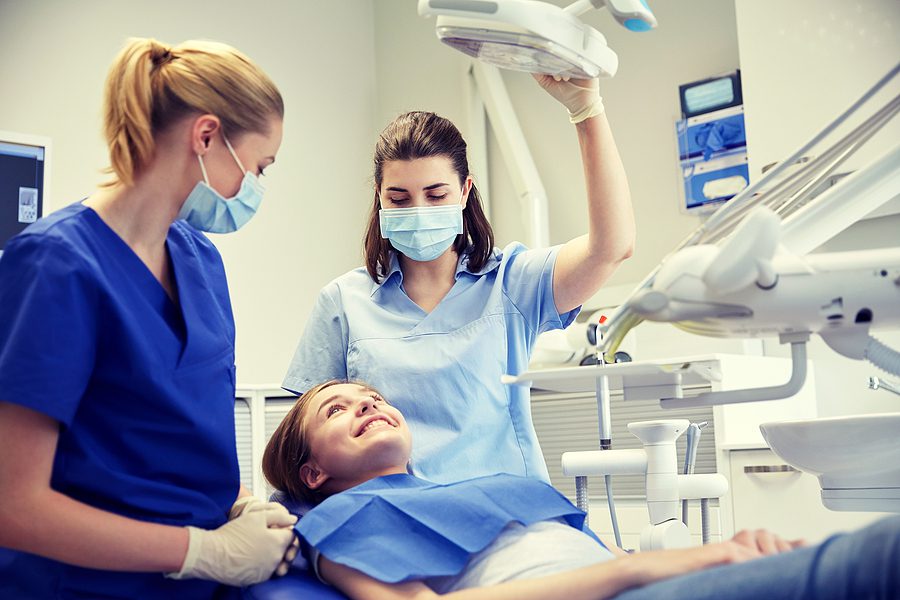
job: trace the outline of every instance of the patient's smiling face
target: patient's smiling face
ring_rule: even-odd
[[[349,383],[332,385],[320,390],[311,401],[306,416],[305,428],[310,442],[311,458],[301,467],[300,476],[307,487],[329,493],[335,493],[381,475],[405,472],[411,449],[411,435],[401,412],[387,403],[377,392],[362,385]]]

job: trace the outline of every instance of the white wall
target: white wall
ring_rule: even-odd
[[[380,131],[395,117],[407,111],[423,110],[434,112],[453,121],[465,135],[465,116],[462,90],[460,84],[468,60],[466,56],[439,43],[435,35],[434,20],[418,17],[415,0],[373,0],[374,34],[377,92],[376,130]]]
[[[99,170],[108,163],[100,131],[101,90],[108,65],[128,36],[151,36],[173,44],[191,38],[210,38],[235,45],[259,63],[279,85],[286,102],[284,141],[276,163],[265,178],[266,198],[258,215],[240,232],[227,236],[212,236],[224,255],[236,317],[238,378],[243,382],[280,382],[319,288],[330,279],[360,263],[363,213],[359,206],[368,196],[367,172],[374,125],[375,84],[371,1],[327,2],[276,0],[257,5],[231,0],[213,2],[81,0],[0,0],[0,129],[39,134],[53,138],[50,208],[58,208],[88,195],[100,179]]]
[[[736,6],[740,54],[744,87],[751,180],[757,179],[763,166],[786,158],[860,97],[900,61],[900,4],[894,0],[864,0],[853,2],[834,0],[794,0],[787,2],[772,0],[737,0]],[[900,238],[900,202],[872,214],[894,213],[884,218],[859,222],[828,243],[823,249],[831,251],[876,247],[896,246]],[[856,155],[848,161],[846,169],[856,169],[893,147],[900,138],[900,119],[895,118]],[[900,93],[900,78],[896,77],[871,102],[869,106],[880,106]],[[859,124],[858,117],[849,123]]]
[[[895,65],[900,57],[900,4],[894,0],[864,0],[853,2],[837,0],[736,0],[736,14],[745,102],[751,178],[757,177],[763,164],[783,159],[846,108]],[[831,351],[819,338],[813,338],[808,350],[815,364],[820,416],[897,411],[897,398],[888,392],[867,390],[866,386],[869,375],[883,375],[868,363],[844,358]],[[896,247],[900,242],[900,215],[896,214],[858,222],[819,250],[838,251],[877,247]],[[900,119],[895,118],[850,165],[857,167],[900,141]],[[900,348],[900,332],[875,332],[878,337],[895,348]],[[766,340],[766,354],[787,356],[789,351],[772,340]],[[900,93],[900,81],[895,81],[878,99],[883,101]]]

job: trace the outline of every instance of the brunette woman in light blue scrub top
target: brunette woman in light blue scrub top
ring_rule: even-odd
[[[114,179],[87,197],[34,223],[7,243],[0,267],[0,598],[21,600],[54,598],[203,599],[238,597],[240,586],[266,580],[291,553],[293,517],[281,506],[253,499],[240,484],[234,429],[235,329],[222,258],[203,232],[232,233],[251,218],[263,197],[258,175],[273,161],[281,142],[284,103],[274,83],[249,58],[223,43],[187,42],[173,48],[151,39],[132,39],[114,61],[107,80],[103,121]]]
[[[626,176],[604,113],[596,80],[570,81],[540,75],[537,82],[567,108],[580,144],[587,189],[587,233],[558,247],[528,249],[516,242],[497,249],[469,170],[465,142],[454,125],[433,113],[415,112],[400,116],[382,132],[375,150],[375,194],[365,239],[366,265],[334,280],[321,290],[282,386],[297,394],[334,377],[365,381],[384,392],[405,415],[417,442],[411,464],[416,475],[435,482],[448,482],[501,472],[550,480],[531,418],[529,391],[523,387],[502,385],[500,376],[525,371],[538,334],[570,325],[583,302],[590,298],[633,251],[634,224]]]

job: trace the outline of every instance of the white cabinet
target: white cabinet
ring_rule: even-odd
[[[793,470],[769,449],[735,450],[730,452],[730,472],[732,512],[735,530],[765,528],[777,533],[787,540],[801,538],[810,543],[816,543],[835,533],[859,528],[888,514],[887,513],[831,511],[823,506],[820,499],[820,489],[816,476]]]

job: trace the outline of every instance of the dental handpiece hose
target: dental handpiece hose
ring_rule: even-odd
[[[688,428],[686,438],[686,448],[685,457],[684,474],[693,474],[695,470],[696,456],[702,429],[709,424],[705,421],[700,423],[691,423]],[[708,499],[701,499],[701,535],[703,544],[707,544],[709,539],[708,518]],[[682,520],[685,525],[688,525],[688,500],[682,500]]]
[[[600,450],[611,450],[611,426],[610,397],[608,376],[597,376],[596,383],[596,392],[598,411],[600,446]],[[616,545],[621,548],[622,544],[617,518],[612,488],[611,475],[605,475],[604,479],[608,504]],[[598,366],[605,364],[602,348],[602,326],[606,320],[606,316],[601,316],[596,331],[596,349]]]

